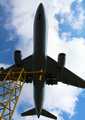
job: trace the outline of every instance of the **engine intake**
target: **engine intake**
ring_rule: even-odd
[[[66,55],[65,53],[64,53],[60,53],[58,56],[58,65],[62,70],[65,65]]]
[[[16,65],[19,65],[21,62],[21,51],[20,50],[16,50],[15,52],[14,50],[14,61]]]

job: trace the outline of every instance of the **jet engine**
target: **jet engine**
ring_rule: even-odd
[[[58,65],[62,70],[65,65],[65,60],[66,54],[62,53],[61,52],[58,56]]]
[[[16,50],[15,52],[14,50],[14,61],[16,65],[19,65],[21,62],[21,51],[20,50]]]

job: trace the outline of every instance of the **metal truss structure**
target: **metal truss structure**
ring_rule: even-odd
[[[34,72],[26,72],[25,73],[24,68],[11,68],[8,73],[0,73],[0,75],[5,75],[4,79],[0,85],[0,120],[11,120],[17,104],[18,100],[24,84],[26,79],[26,75],[29,74],[39,74],[39,80],[41,80],[42,76],[45,72],[46,71],[42,71],[42,68],[40,71]]]

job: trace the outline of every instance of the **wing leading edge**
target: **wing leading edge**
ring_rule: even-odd
[[[85,88],[85,81],[81,78],[66,68],[64,67],[62,71],[60,69],[58,65],[58,62],[57,62],[51,58],[49,57],[47,57],[47,70],[46,71],[47,75],[47,79],[49,79],[49,76],[51,80],[51,77],[54,81],[54,83],[57,83],[58,81],[66,84],[78,87],[83,88]]]
[[[24,69],[26,72],[31,72],[32,71],[32,55],[28,56],[28,57],[22,60],[21,60],[21,63],[18,66],[15,64],[7,68],[7,69],[5,69],[4,71],[2,71],[3,73],[8,72],[10,70],[10,68],[24,68]],[[29,82],[32,81],[32,75],[30,76],[30,75],[25,76],[27,77],[27,79],[29,79],[29,80],[24,81],[28,83]],[[0,75],[0,81],[3,81],[4,78],[5,76],[5,75]],[[30,79],[31,79],[31,80]]]

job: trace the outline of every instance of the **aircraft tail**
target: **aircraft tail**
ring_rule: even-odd
[[[47,117],[57,120],[57,117],[56,116],[49,112],[44,109],[42,109],[41,115]]]
[[[26,111],[21,114],[21,116],[25,116],[36,115],[36,111],[34,107],[33,109]]]
[[[51,118],[57,120],[57,117],[51,113],[47,111],[44,109],[43,108],[40,115]],[[32,109],[22,113],[21,116],[25,116],[36,115],[36,111],[35,108]]]

